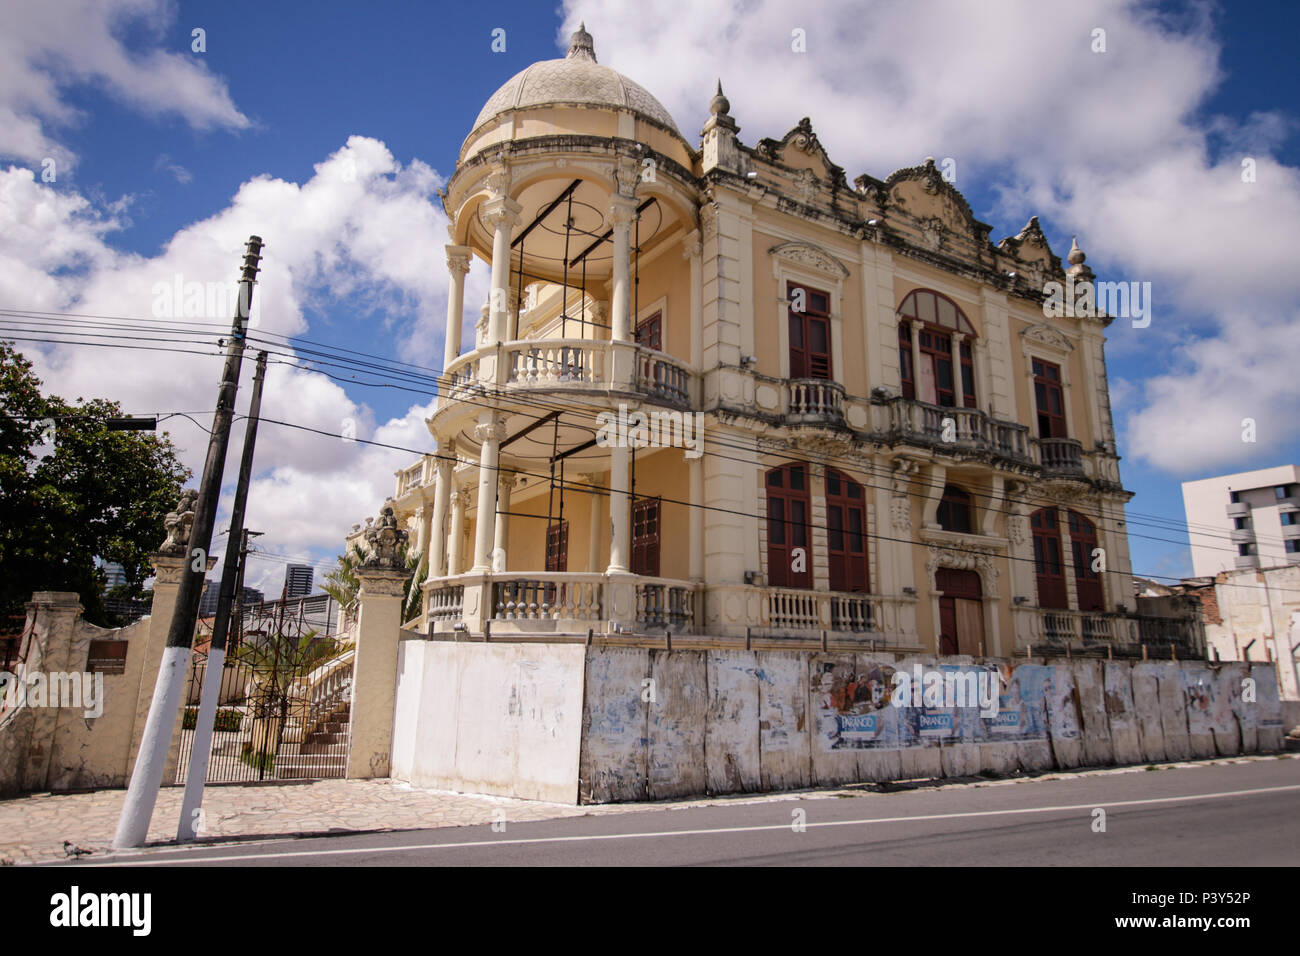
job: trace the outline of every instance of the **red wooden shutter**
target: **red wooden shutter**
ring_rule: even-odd
[[[1058,365],[1035,358],[1033,364],[1035,395],[1040,438],[1059,438],[1068,437],[1065,423],[1063,391],[1061,384],[1061,371]]]
[[[634,574],[658,577],[660,573],[660,498],[638,500],[633,506],[632,522],[633,526],[632,543],[632,570]]]
[[[569,524],[567,520],[549,525],[547,531],[546,556],[546,572],[567,572],[568,531]]]
[[[795,379],[805,378],[832,379],[832,363],[830,351],[829,294],[791,283],[787,290],[792,303],[789,309],[789,338],[790,378]],[[804,309],[800,312],[793,307],[797,289],[802,291]]]
[[[862,487],[840,472],[828,468],[826,475],[826,495],[829,575],[831,591],[837,591],[866,593],[870,591],[867,546],[865,501]]]
[[[1063,570],[1060,532],[1055,508],[1050,507],[1034,512],[1031,516],[1035,566],[1038,590],[1038,605],[1045,608],[1068,609],[1068,597]]]
[[[1095,527],[1090,520],[1072,510],[1067,512],[1074,564],[1074,571],[1079,611],[1097,611],[1104,610],[1103,592],[1099,573],[1092,570],[1092,555],[1098,544]]]
[[[766,480],[768,519],[768,580],[773,586],[807,588],[812,586],[812,557],[809,546],[810,538],[808,523],[811,510],[807,466],[801,462],[769,470]],[[793,565],[796,558],[794,551],[798,548],[803,549],[803,571],[794,571]]]

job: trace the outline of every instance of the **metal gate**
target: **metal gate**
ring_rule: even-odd
[[[283,607],[278,614],[253,610],[239,641],[229,652],[223,668],[207,782],[244,782],[275,779],[344,777],[349,743],[353,651],[350,644],[284,623]],[[188,775],[198,710],[207,669],[207,648],[201,634],[192,659],[187,687],[175,783],[183,783]]]

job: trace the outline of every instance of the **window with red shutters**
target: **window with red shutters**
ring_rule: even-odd
[[[546,555],[546,572],[567,572],[567,558],[569,522],[567,520],[549,525],[547,532]]]
[[[1103,594],[1100,573],[1092,570],[1093,552],[1099,545],[1095,527],[1089,519],[1071,510],[1068,514],[1068,523],[1071,540],[1078,605],[1079,611],[1097,611],[1104,610]]]
[[[928,290],[916,290],[906,296],[897,313],[900,317],[899,330],[900,373],[903,397],[951,408],[956,404],[956,374],[961,376],[964,407],[977,408],[975,374],[972,344],[975,334],[970,322],[951,299]],[[912,334],[918,335],[920,368],[913,367]],[[954,353],[953,334],[960,332],[966,339]]]
[[[1034,357],[1032,365],[1039,435],[1040,438],[1068,438],[1064,413],[1064,402],[1060,366]]]
[[[660,552],[661,534],[660,525],[661,503],[660,498],[638,500],[633,504],[632,519],[632,572],[635,574],[658,577],[660,573]]]
[[[1034,512],[1031,516],[1031,522],[1038,593],[1038,606],[1046,608],[1068,609],[1068,598],[1062,562],[1063,558],[1059,525],[1055,508],[1050,507]]]
[[[784,587],[810,588],[812,584],[812,557],[810,553],[809,518],[811,514],[808,469],[805,463],[794,463],[789,465],[771,469],[766,475],[768,551],[768,579],[771,586]],[[796,549],[803,549],[802,571],[793,570],[797,558]]]
[[[867,546],[865,496],[862,486],[837,470],[828,468],[826,472],[826,493],[828,556],[830,587],[831,591],[858,592],[870,592]]]
[[[948,531],[972,534],[973,528],[972,498],[969,493],[955,485],[946,485],[936,513],[936,518],[941,528]]]
[[[658,351],[662,351],[662,314],[657,312],[637,324],[635,331],[635,340],[638,345]]]
[[[791,379],[832,379],[832,367],[830,337],[829,294],[804,286],[791,283],[788,287],[789,311],[789,354]]]

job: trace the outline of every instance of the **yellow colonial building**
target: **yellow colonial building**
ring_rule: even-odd
[[[445,376],[429,427],[438,450],[398,474],[393,506],[427,563],[423,613],[407,626],[433,634],[647,642],[858,645],[904,652],[1006,656],[1036,646],[1132,645],[1155,636],[1134,612],[1124,508],[1103,356],[1106,317],[1048,318],[1043,307],[1046,283],[1093,278],[1076,244],[1064,269],[1035,220],[997,244],[932,159],[880,178],[846,179],[805,118],[781,138],[745,145],[720,84],[695,147],[650,92],[596,60],[591,36],[580,27],[565,58],[532,64],[491,95],[465,141],[444,197],[451,232]],[[465,278],[470,267],[491,270],[491,292],[471,341],[461,341]]]

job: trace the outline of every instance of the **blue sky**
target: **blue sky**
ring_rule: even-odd
[[[1058,256],[1076,234],[1099,278],[1151,281],[1155,306],[1151,329],[1112,325],[1107,348],[1125,485],[1135,492],[1129,525],[1136,572],[1190,574],[1179,481],[1300,460],[1297,420],[1297,298],[1293,264],[1300,249],[1300,82],[1293,64],[1300,5],[946,3],[806,4],[785,0],[707,5],[676,0],[434,6],[426,3],[211,4],[62,1],[7,7],[0,23],[0,308],[147,317],[158,281],[233,281],[243,239],[258,231],[268,243],[259,319],[263,328],[435,367],[442,363],[445,219],[436,195],[483,100],[527,63],[560,55],[571,27],[584,17],[601,60],[642,83],[666,105],[690,142],[696,142],[716,76],[722,78],[745,143],[782,134],[806,114],[849,179],[864,171],[881,178],[928,155],[958,159],[958,187],[1000,240],[1038,213]],[[263,429],[249,519],[267,552],[328,562],[350,524],[374,513],[407,455],[275,427]],[[210,410],[217,367],[213,358],[29,343],[41,374],[57,392],[119,398],[132,412]],[[361,437],[424,449],[427,396],[339,383],[289,365],[276,365],[268,378],[267,414],[335,433],[351,417]],[[182,417],[167,422],[197,473],[207,437]],[[266,558],[255,583],[277,591],[283,564]],[[472,272],[467,306],[476,312],[486,280]],[[1256,418],[1259,441],[1242,444],[1239,421]],[[789,50],[793,28],[807,31],[807,55]],[[1241,158],[1255,160],[1256,182],[1240,182]],[[1090,50],[1093,29],[1106,29],[1107,51]],[[490,51],[493,29],[506,30],[506,52]],[[56,182],[41,181],[44,159],[56,159]],[[206,30],[204,53],[192,52],[192,29]]]

